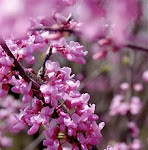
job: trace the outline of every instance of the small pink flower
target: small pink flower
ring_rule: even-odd
[[[136,115],[139,113],[142,107],[142,105],[141,101],[139,97],[134,96],[134,97],[131,98],[130,106],[130,110],[131,114]]]
[[[148,70],[144,72],[142,76],[143,80],[148,83]]]
[[[83,57],[88,54],[87,53],[86,50],[84,53],[83,51],[83,46],[82,46],[77,42],[71,41],[69,45],[67,43],[65,38],[62,38],[58,41],[53,41],[51,45],[51,47],[56,48],[56,51],[58,51],[65,57],[70,61],[74,61],[78,63],[84,64],[85,62],[84,58]]]
[[[134,123],[136,122],[129,122],[128,125],[128,127],[130,131],[133,138],[137,138],[139,134],[139,130],[136,124]]]
[[[125,83],[120,84],[120,88],[123,90],[127,90],[129,88],[129,84],[127,82],[123,82]]]
[[[142,148],[142,144],[140,140],[138,139],[134,139],[132,143],[130,145],[130,149],[133,150],[140,150]]]
[[[133,87],[135,91],[139,92],[143,90],[143,85],[141,83],[137,83],[136,85],[135,83]]]

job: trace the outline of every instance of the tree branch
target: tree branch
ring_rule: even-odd
[[[38,95],[37,93],[33,91],[33,93],[37,98],[42,100],[44,103],[44,99],[42,94],[41,93],[39,89],[40,88],[40,84],[35,81],[34,81],[33,77],[32,80],[29,75],[30,74],[26,72],[29,72],[25,70],[17,60],[8,47],[5,42],[4,39],[0,38],[0,44],[3,49],[3,50],[9,57],[13,58],[14,62],[15,69],[18,71],[19,71],[20,76],[27,82],[30,83],[28,82],[32,82],[32,89],[36,89],[34,90],[38,91]]]
[[[43,133],[41,133],[34,141],[27,146],[24,150],[31,150],[35,149],[40,142],[43,141],[44,137],[45,137]]]
[[[58,32],[62,32],[60,33],[64,32],[74,33],[78,32],[71,29],[59,28],[55,29],[50,27],[43,27],[41,28],[31,28],[30,31],[43,31]],[[134,45],[130,44],[128,44],[123,47],[125,47],[130,48],[135,50],[144,52],[148,52],[148,48],[146,48]],[[100,37],[99,38],[100,40]],[[101,38],[102,40],[102,37]]]
[[[40,28],[31,28],[30,31],[44,31],[57,32],[65,32],[74,33],[75,31],[70,29],[60,28],[56,28],[58,29],[54,28],[56,29],[49,27],[40,27],[42,28],[38,27]]]
[[[130,44],[127,44],[125,47],[133,49],[139,51],[144,52],[148,52],[148,48],[146,48],[134,45]]]
[[[14,65],[16,70],[19,71],[20,76],[27,82],[30,83],[28,82],[32,82],[32,88],[37,90],[38,92],[39,90],[39,94],[36,94],[38,93],[33,91],[35,96],[40,99],[42,99],[42,100],[44,103],[45,105],[45,102],[42,94],[40,97],[40,93],[41,93],[39,89],[40,88],[40,84],[39,84],[31,79],[30,76],[33,78],[34,78],[35,73],[33,76],[32,74],[30,75],[30,73],[24,69],[14,56],[6,44],[3,38],[2,40],[0,37],[0,44],[3,49],[4,52],[10,57],[14,59]],[[30,148],[31,147],[35,147],[40,141],[41,140],[43,139],[43,135],[41,134],[34,142],[24,149],[26,150]],[[51,52],[51,47],[47,52],[47,54],[44,60],[43,64],[43,68],[45,68],[45,64],[46,62],[50,57],[52,53]],[[91,149],[95,150],[97,150],[99,149],[95,146],[91,146],[94,147]],[[43,73],[42,75],[46,72],[41,72]]]

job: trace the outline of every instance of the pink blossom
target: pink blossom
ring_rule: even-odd
[[[37,0],[39,1],[31,0],[32,1],[25,0],[21,1],[17,0],[13,0],[11,3],[9,0],[4,1],[2,0],[1,2],[0,9],[2,10],[0,22],[0,27],[3,27],[3,31],[2,31],[1,35],[5,36],[9,36],[12,34],[13,34],[18,37],[19,36],[23,37],[27,30],[29,26],[29,24],[28,20],[31,18],[35,18],[39,16],[47,16],[47,13],[50,18],[52,17],[52,12],[56,10],[59,11],[60,11],[67,7],[66,6],[64,1],[56,0],[48,1],[50,0]],[[59,4],[57,7],[57,3]],[[11,27],[11,31],[10,29]],[[23,27],[23,31],[22,29]],[[59,6],[61,7],[58,7]]]
[[[8,132],[9,134],[11,133],[15,133],[18,131],[13,128],[13,127],[16,123],[18,121],[16,121],[14,116],[19,114],[17,114],[17,113],[21,106],[21,103],[19,101],[15,100],[13,96],[8,95],[8,96],[5,97],[0,99],[0,123],[1,121],[0,126],[0,145],[3,147],[11,147],[13,144],[13,140],[9,137],[7,137]]]
[[[115,143],[114,147],[113,145],[113,150],[129,150],[129,148],[127,144],[123,143]]]
[[[141,14],[136,12],[140,12],[139,8],[139,4],[138,0],[123,0],[125,1],[119,0],[112,0],[114,1],[109,1],[107,7],[107,18],[109,26],[109,35],[116,44],[118,44],[118,45],[127,43],[129,37],[131,33],[134,26],[133,22],[137,20],[139,16],[137,15]]]
[[[28,131],[28,133],[27,131],[28,135],[31,135],[37,132],[39,128],[39,125],[38,124],[34,124]]]
[[[122,95],[116,95],[113,99],[111,104],[110,107],[110,115],[114,115],[113,116],[118,114],[125,115],[127,112],[129,108],[128,103],[124,102],[124,96]]]
[[[37,67],[32,65],[36,62],[35,55],[39,60],[47,48],[47,55],[55,56],[55,54],[59,53],[68,60],[82,64],[86,63],[85,57],[87,53],[81,43],[83,43],[89,49],[94,48],[93,58],[97,60],[104,58],[111,53],[129,46],[130,38],[136,28],[135,24],[140,14],[139,4],[142,4],[137,0],[114,0],[110,1],[96,0],[34,0],[0,0],[0,25],[1,31],[0,35],[1,39],[0,56],[0,99],[0,144],[2,147],[11,145],[11,140],[5,136],[5,130],[11,133],[15,133],[29,126],[28,135],[32,135],[38,132],[41,126],[43,126],[45,138],[43,142],[46,150],[59,150],[63,149],[84,150],[93,149],[93,147],[98,145],[102,136],[101,131],[105,125],[104,121],[100,123],[96,121],[100,118],[95,113],[96,104],[89,104],[90,96],[88,93],[82,93],[80,86],[80,81],[75,79],[71,68],[67,67],[60,67],[59,63],[45,58],[43,65],[43,76],[39,77],[37,73],[32,69],[26,69],[29,67]],[[113,98],[109,110],[110,116],[122,115],[129,118],[130,115],[136,115],[140,112],[142,105],[140,98],[134,95],[131,88],[129,92],[129,83],[123,82],[120,86],[119,94],[116,94]],[[95,79],[90,83],[85,86],[85,77],[90,74],[92,70],[86,67],[86,70],[82,68],[82,72],[85,72],[84,76],[79,78],[84,79],[84,88],[87,87],[92,90],[99,90],[99,96],[101,91],[111,93],[117,90],[116,85],[112,90],[110,87],[110,80],[106,80],[111,73],[111,83],[112,79],[119,80],[118,84],[123,80],[122,76],[116,70],[111,71],[112,67],[109,68],[109,72],[101,68],[101,78]],[[128,144],[118,142],[113,145],[113,149],[118,150],[137,150],[141,148],[141,142],[137,139],[139,131],[135,123],[132,120],[127,126],[130,132]],[[139,84],[133,84],[134,94],[140,94],[136,92],[142,91],[143,87]],[[9,93],[20,95],[18,100],[14,101],[14,97],[5,96]],[[148,81],[147,71],[145,71],[142,77],[144,81]],[[117,61],[117,65],[121,63],[122,54]],[[136,71],[137,62],[131,72]],[[68,43],[66,41],[70,39],[76,40]],[[132,82],[136,80],[133,72],[133,78]],[[119,77],[112,78],[117,73]],[[111,55],[113,61],[115,62],[113,55]],[[20,114],[17,113],[20,108]],[[109,63],[110,59],[105,62]],[[111,149],[109,146],[107,150]],[[20,66],[24,64],[24,67]]]
[[[128,127],[130,131],[133,138],[137,138],[139,134],[139,130],[136,124],[134,123],[136,122],[129,122],[128,125]]]
[[[0,134],[0,145],[4,147],[12,147],[12,139],[8,137],[2,136],[2,138]]]
[[[104,50],[100,50],[102,51],[99,51],[93,55],[93,59],[96,60],[104,59],[106,57],[107,53],[108,52]]]
[[[113,148],[112,147],[108,145],[106,149],[103,150],[113,150]]]
[[[134,96],[134,97],[131,98],[130,106],[130,110],[131,114],[135,115],[139,113],[141,109],[142,105],[141,101],[139,97]]]
[[[133,87],[135,91],[139,92],[143,90],[143,85],[141,83],[137,83],[136,85],[135,83]]]
[[[77,0],[63,0],[63,2],[64,2],[69,6],[74,5],[72,4],[76,3]]]
[[[143,80],[146,82],[148,82],[148,71],[145,71],[142,76]]]
[[[127,82],[123,82],[125,83],[120,84],[120,88],[123,90],[127,90],[129,88],[129,84]]]
[[[54,49],[54,52],[59,51],[62,55],[62,56],[66,57],[69,61],[75,61],[79,63],[84,64],[85,62],[84,58],[83,57],[87,54],[86,50],[84,53],[83,50],[83,46],[82,46],[77,42],[71,41],[69,45],[67,43],[65,38],[62,38],[58,41],[53,41],[51,45],[51,47],[55,48]]]
[[[138,139],[134,139],[132,143],[130,145],[130,149],[133,150],[140,150],[142,148],[141,141]]]

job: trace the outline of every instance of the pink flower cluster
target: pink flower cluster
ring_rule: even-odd
[[[29,130],[28,129],[28,134],[31,135],[37,132],[40,126],[43,125],[47,128],[45,132],[46,139],[44,140],[44,144],[48,150],[54,150],[62,148],[63,139],[66,143],[70,143],[73,149],[77,150],[81,148],[84,150],[91,149],[93,145],[98,145],[99,141],[102,136],[100,132],[104,126],[103,122],[97,125],[96,120],[98,120],[98,116],[94,114],[95,108],[95,104],[87,104],[90,97],[87,93],[85,94],[80,94],[77,89],[81,83],[75,80],[71,74],[71,69],[67,67],[60,68],[58,62],[51,62],[49,59],[46,63],[46,70],[45,75],[46,79],[45,84],[40,85],[40,90],[42,93],[44,98],[44,102],[34,97],[31,101],[27,101],[28,103],[25,108],[22,109],[20,114],[18,118],[18,123],[14,127],[15,130],[21,130],[27,125],[31,126]],[[30,94],[30,88],[25,89],[30,86],[23,82],[19,88],[21,93],[22,93],[26,96]],[[63,138],[59,138],[61,133]]]
[[[109,28],[109,35],[114,42],[119,45],[122,44],[120,45],[127,43],[127,42],[132,31],[134,26],[134,22],[140,17],[141,12],[139,5],[139,1],[137,0],[123,0],[125,1],[119,0],[108,1],[107,13],[107,20]],[[129,10],[130,8],[130,12]]]
[[[66,39],[64,38],[59,39],[61,40],[51,42],[51,44],[52,52],[55,53],[58,51],[59,52],[66,58],[70,61],[73,61],[83,64],[85,63],[85,61],[83,57],[87,54],[87,51],[83,52],[83,46],[82,46],[77,42],[71,41],[70,44],[67,44]]]
[[[137,138],[139,134],[139,130],[136,124],[134,123],[136,122],[128,122],[128,128],[130,132],[132,137],[135,138]]]
[[[0,36],[6,36],[8,37],[12,35],[14,36],[14,35],[18,37],[23,37],[26,33],[29,26],[28,20],[31,18],[36,18],[40,16],[51,17],[54,10],[55,11],[64,12],[62,11],[67,12],[70,6],[75,4],[75,0],[68,0],[70,1],[64,0],[21,0],[23,1],[15,0],[10,1],[8,0],[2,0],[0,3],[0,8],[2,12],[1,11],[0,18],[0,28],[3,28],[2,33],[1,31]]]
[[[32,29],[31,31],[28,31],[25,37],[21,39],[13,38],[15,37],[8,38],[7,37],[6,42],[8,46],[11,50],[13,54],[18,61],[21,61],[23,58],[27,63],[31,64],[35,63],[35,57],[32,55],[36,52],[44,52],[49,46],[52,48],[52,53],[55,54],[56,52],[60,52],[62,55],[62,56],[66,58],[70,61],[74,61],[78,63],[84,64],[85,62],[84,58],[83,58],[87,53],[87,51],[83,52],[83,46],[82,46],[77,42],[71,41],[68,45],[65,38],[59,38],[61,37],[61,33],[60,32],[56,32],[50,33],[50,31],[43,30],[39,31],[36,31]],[[30,28],[44,28],[56,25],[59,26],[59,25],[63,27],[63,29],[66,25],[66,28],[76,28],[73,21],[68,21],[66,20],[67,18],[55,12],[52,18],[42,17],[44,18],[35,19],[30,20],[31,25]],[[59,28],[60,27],[56,27],[55,30],[58,30]],[[48,21],[51,20],[51,22]],[[62,22],[61,20],[62,17]]]
[[[37,98],[32,87],[34,81],[31,79],[32,82],[27,83],[22,77],[19,72],[14,69],[15,68],[14,61],[25,60],[29,63],[34,63],[35,59],[32,53],[37,49],[45,47],[48,43],[48,39],[45,38],[41,33],[33,32],[29,32],[27,38],[21,40],[11,39],[7,39],[6,42],[12,53],[17,60],[14,60],[7,55],[6,54],[4,49],[0,48],[0,64],[1,74],[2,74],[0,79],[1,83],[1,90],[0,94],[2,98],[7,94],[10,89],[10,85],[12,86],[11,90],[12,92],[22,94],[22,101],[24,104],[22,108],[19,116],[16,116],[17,122],[14,126],[14,130],[19,131],[23,129],[29,124],[30,128],[27,134],[31,135],[37,132],[40,126],[43,125],[47,127],[47,133],[50,128],[49,124],[52,119],[56,121],[57,136],[52,137],[53,135],[46,137],[46,141],[50,138],[53,141],[49,144],[44,144],[50,149],[54,149],[57,145],[53,144],[58,141],[59,145],[58,146],[60,148],[62,144],[60,139],[58,139],[58,134],[62,133],[66,136],[65,141],[71,143],[76,143],[72,146],[77,149],[81,147],[84,149],[90,148],[94,145],[97,145],[101,137],[100,131],[103,127],[104,123],[100,124],[100,128],[95,122],[98,118],[98,116],[94,114],[95,109],[95,105],[88,105],[89,95],[87,94],[80,94],[77,89],[81,83],[75,80],[71,74],[71,69],[67,67],[60,68],[58,63],[56,62],[47,61],[45,67],[46,70],[44,80],[44,84],[41,85],[39,89],[42,92],[38,95],[44,98],[42,99]],[[67,44],[65,38],[56,41],[52,41],[50,46],[52,50],[52,53],[56,53],[58,51],[65,57],[69,60],[84,64],[85,62],[83,56],[85,56],[87,52],[83,52],[83,47],[77,42],[70,41],[70,44]],[[68,140],[72,138],[72,141]],[[57,16],[57,20],[59,19]]]
[[[140,98],[136,96],[134,96],[129,100],[131,101],[125,101],[125,97],[122,95],[116,95],[113,99],[111,104],[110,107],[110,115],[113,116],[120,114],[121,115],[126,115],[129,111],[132,115],[136,115],[140,112],[142,105]]]
[[[65,67],[61,68],[58,62],[53,62],[49,60],[49,55],[59,53],[68,60],[83,64],[87,63],[84,58],[87,53],[83,51],[84,47],[77,42],[71,41],[67,43],[66,38],[73,33],[75,39],[83,38],[94,44],[94,50],[93,59],[98,60],[106,57],[110,51],[114,52],[124,47],[132,48],[130,44],[133,34],[135,37],[134,31],[140,32],[135,25],[141,14],[140,6],[141,2],[137,0],[113,0],[111,1],[95,0],[12,0],[0,0],[0,7],[1,12],[0,17],[0,29],[1,27],[0,37],[0,98],[4,98],[10,92],[20,94],[23,105],[20,114],[15,114],[15,122],[9,115],[15,113],[16,109],[20,108],[20,104],[13,102],[13,97],[6,97],[5,101],[0,101],[0,127],[0,146],[10,146],[11,142],[2,131],[5,129],[12,132],[17,132],[29,126],[28,135],[36,134],[41,126],[45,127],[44,133],[46,138],[43,143],[47,150],[61,150],[67,147],[74,150],[84,150],[93,149],[99,143],[102,136],[101,131],[104,126],[104,122],[97,124],[98,117],[95,113],[95,104],[89,104],[90,95],[86,93],[81,94],[78,89],[81,81],[73,79],[75,75],[71,74],[71,68]],[[137,115],[140,111],[142,106],[141,99],[137,96],[137,92],[143,91],[144,86],[140,83],[133,84],[131,88],[127,82],[120,85],[121,93],[113,97],[110,108],[110,116],[123,115],[129,119],[129,115]],[[116,150],[140,150],[141,144],[138,139],[139,129],[135,123],[129,120],[127,127],[130,132],[131,139],[131,143],[116,143],[113,148]],[[51,50],[46,59],[46,56],[40,71],[37,75],[32,69],[25,69],[19,64],[25,60],[28,63],[23,66],[30,66],[35,63],[35,55],[39,52],[43,53],[45,49]],[[100,73],[103,75],[93,82],[85,86],[96,90],[103,91],[109,90],[109,81],[103,78],[104,71]],[[148,71],[145,71],[142,77],[145,82],[148,82]],[[134,90],[135,94],[133,97],[129,90]],[[109,146],[107,150],[111,149]]]
[[[31,54],[34,54],[32,53],[40,49],[45,47],[46,45],[45,40],[40,36],[40,42],[38,39],[37,43],[36,40],[37,36],[39,38],[39,35],[30,35],[25,38],[27,39],[19,40],[15,40],[7,39],[7,44],[11,50],[13,54],[18,61],[21,61],[23,58],[27,63],[32,64],[35,62],[35,57]],[[41,37],[42,38],[42,42],[41,39]]]
[[[10,73],[11,68],[13,64],[14,60],[8,56],[2,51],[1,46],[0,48],[0,98],[8,94],[9,87],[7,83],[8,83],[8,82],[11,78],[12,77]]]
[[[135,115],[139,114],[142,107],[142,103],[140,97],[138,96],[133,96],[129,97],[130,93],[130,91],[128,91],[131,87],[134,91],[139,92],[141,92],[143,89],[143,85],[140,83],[136,83],[132,85],[134,86],[130,87],[130,85],[126,82],[124,82],[120,84],[121,93],[114,96],[111,103],[110,108],[110,112],[108,113],[112,116],[115,116],[119,114],[122,115],[127,115],[128,112],[130,112],[130,114]]]
[[[13,129],[13,125],[15,125],[16,121],[15,117],[14,116],[14,115],[18,115],[17,113],[21,106],[21,103],[18,101],[14,99],[15,98],[9,95],[2,99],[1,97],[0,102],[0,147],[11,147],[13,142],[11,138],[7,136],[7,134],[14,133],[17,131]]]
[[[123,142],[119,142],[115,143],[113,147],[111,148],[114,150],[140,150],[142,147],[141,141],[138,139],[134,139],[133,142],[132,142],[129,144],[127,144]]]
[[[123,142],[119,142],[115,143],[113,147],[111,148],[114,150],[140,150],[142,146],[141,145],[141,141],[138,139],[134,139],[133,142],[132,142],[129,144],[127,144]]]
[[[140,83],[133,84],[132,88],[127,82],[123,82],[125,83],[120,84],[120,87],[121,91],[119,91],[123,94],[118,94],[114,96],[110,106],[110,113],[109,111],[110,116],[114,116],[121,115],[125,117],[127,117],[128,122],[127,123],[127,132],[126,137],[127,141],[125,142],[117,142],[113,144],[113,150],[139,150],[143,147],[142,146],[140,139],[138,138],[139,134],[139,129],[136,123],[136,121],[132,120],[132,115],[138,115],[140,112],[142,107],[142,103],[139,97],[130,95],[131,93],[131,89],[135,90],[135,92],[139,92],[143,90],[143,85]]]
[[[7,36],[8,37],[12,35],[16,35],[17,37],[24,36],[30,26],[28,20],[45,16],[49,19],[42,19],[42,23],[46,26],[51,27],[53,25],[51,20],[53,12],[57,11],[60,15],[55,15],[55,20],[60,27],[61,24],[65,24],[65,18],[61,16],[66,16],[72,13],[75,20],[78,21],[78,25],[76,22],[74,24],[79,26],[78,30],[81,36],[86,39],[93,40],[99,37],[104,37],[108,36],[118,45],[126,43],[129,38],[134,27],[135,23],[139,18],[141,13],[140,12],[140,6],[138,0],[124,0],[126,1],[118,0],[114,0],[110,2],[103,3],[101,0],[100,2],[85,0],[86,1],[74,0],[36,0],[38,1],[32,0],[31,1],[25,0],[20,1],[18,0],[14,0],[10,3],[9,0],[4,0],[0,2],[0,8],[2,12],[0,16],[0,27],[3,28],[1,35]],[[129,10],[130,7],[130,12]]]
[[[134,121],[130,121],[132,122],[128,122],[127,127],[128,133],[128,137],[126,137],[130,140],[126,142],[128,143],[124,142],[115,142],[112,147],[112,150],[141,150],[142,146],[142,144],[140,140],[139,138],[138,140],[139,133],[139,129]]]
[[[129,121],[127,125],[128,129],[129,132],[127,133],[130,134],[131,139],[130,142],[124,143],[126,142],[115,142],[112,147],[113,150],[140,150],[142,148],[142,144],[140,140],[141,139],[138,139],[139,134],[139,130],[135,122],[131,121],[130,123]]]

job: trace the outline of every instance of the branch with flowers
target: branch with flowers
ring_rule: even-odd
[[[9,136],[20,131],[24,131],[33,138],[28,146],[22,146],[25,150],[37,148],[47,150],[95,150],[99,149],[116,150],[139,150],[146,147],[141,141],[144,141],[143,136],[141,131],[145,129],[146,120],[147,92],[148,75],[147,66],[148,55],[146,27],[144,1],[134,0],[114,0],[110,1],[94,0],[37,0],[39,1],[16,0],[10,1],[6,0],[0,2],[0,7],[1,11],[0,18],[0,113],[0,148],[12,147],[12,140]],[[102,130],[106,123],[106,129]]]
[[[14,70],[19,72],[17,74],[18,78],[16,78],[12,70],[11,75],[13,76],[10,82],[15,82],[16,79],[18,83],[19,81],[21,91],[15,89],[17,85],[13,85],[13,92],[19,92],[24,95],[22,100],[26,105],[31,99],[33,107],[28,105],[23,109],[21,114],[21,118],[18,118],[18,122],[14,127],[15,130],[22,130],[27,124],[32,127],[28,130],[28,134],[31,135],[37,132],[40,126],[43,125],[46,127],[45,134],[46,140],[44,140],[44,145],[50,149],[55,148],[61,148],[66,142],[71,143],[73,148],[77,149],[77,148],[81,149],[81,147],[92,149],[98,149],[93,146],[98,144],[98,140],[102,137],[100,131],[103,127],[105,123],[100,123],[99,128],[95,122],[98,118],[98,116],[94,114],[95,105],[88,105],[89,95],[87,94],[80,94],[77,89],[80,83],[72,78],[74,77],[70,75],[71,69],[67,67],[60,68],[58,62],[52,62],[48,60],[51,54],[49,50],[46,56],[43,64],[44,72],[41,76],[43,77],[45,81],[36,75],[23,68],[20,64],[16,59],[6,44],[4,40],[1,40],[1,46],[3,50],[3,55],[7,54],[7,58],[8,57],[13,60],[11,65]],[[64,86],[61,92],[60,88],[60,84]],[[85,144],[85,138],[90,140]],[[71,91],[74,95],[69,95]],[[45,80],[44,75],[47,76]],[[9,82],[4,84],[11,84]],[[73,106],[76,108],[72,110]],[[55,131],[52,134],[51,131]],[[62,79],[64,81],[59,81]],[[60,104],[62,100],[62,105]],[[75,95],[74,93],[78,93]],[[96,134],[96,136],[93,135]]]

